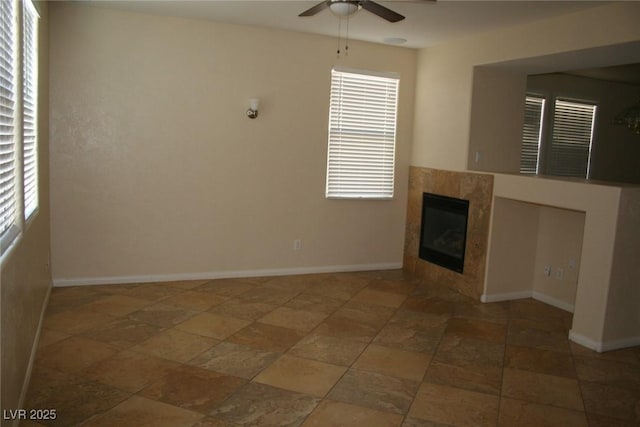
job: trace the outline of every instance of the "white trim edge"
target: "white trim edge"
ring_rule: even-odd
[[[640,336],[636,336],[608,342],[595,341],[583,335],[577,333],[572,330],[569,333],[569,339],[578,344],[600,353],[615,350],[636,346],[640,345]]]
[[[532,298],[545,303],[551,305],[555,307],[572,313],[574,312],[575,306],[572,304],[567,303],[558,299],[536,291],[532,291]]]
[[[574,305],[566,303],[558,299],[536,291],[527,290],[525,291],[521,291],[493,294],[482,294],[480,300],[485,303],[531,298],[545,303],[560,309],[574,313]]]
[[[24,408],[24,405],[29,386],[40,338],[46,312],[51,294],[52,286],[48,286],[46,294],[42,306],[39,321],[32,345],[31,353],[29,359],[18,404],[18,408]],[[15,427],[19,426],[19,419],[17,419],[11,424]]]
[[[532,297],[532,292],[528,290],[526,291],[521,291],[504,293],[494,294],[485,294],[481,295],[481,301],[485,303],[506,301],[511,300],[523,299]]]
[[[402,262],[394,262],[390,263],[367,264],[288,268],[276,269],[242,270],[205,272],[199,273],[185,273],[157,275],[121,276],[101,277],[79,278],[53,278],[53,287],[59,287],[89,285],[96,285],[155,282],[186,280],[209,280],[225,278],[233,278],[292,275],[303,274],[348,272],[364,271],[389,270],[402,268]]]

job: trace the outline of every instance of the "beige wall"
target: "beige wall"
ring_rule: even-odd
[[[288,272],[348,268],[401,266],[403,237],[413,116],[416,51],[352,41],[348,57],[336,58],[334,38],[108,10],[64,2],[51,5],[51,29],[52,259],[55,284],[110,282],[185,277]],[[334,65],[400,73],[400,85],[395,198],[391,201],[330,201],[324,197],[330,69]],[[249,97],[262,98],[258,119],[250,120],[245,115]],[[302,239],[302,251],[293,251],[293,239]]]
[[[487,33],[420,50],[418,64],[414,142],[411,165],[461,171],[467,169],[500,172],[518,170],[519,159],[512,155],[504,155],[503,146],[510,138],[515,147],[519,147],[522,128],[516,125],[522,120],[525,87],[522,83],[525,75],[532,72],[547,72],[578,68],[582,66],[611,65],[609,61],[638,62],[637,54],[628,56],[629,51],[617,50],[614,46],[640,41],[640,29],[636,18],[640,13],[640,2],[621,2],[512,28]],[[504,86],[497,84],[487,90],[473,88],[476,84],[492,82],[492,78],[485,74],[492,71],[502,73],[499,67],[511,69],[508,84]],[[501,118],[506,127],[482,127],[482,118],[493,109],[503,114]],[[472,163],[476,149],[482,150],[482,164]],[[474,78],[475,72],[485,72],[478,81]],[[522,105],[509,111],[508,106]],[[492,65],[489,69],[479,67]],[[616,57],[611,54],[615,49]]]
[[[28,373],[30,360],[44,306],[51,284],[51,276],[49,266],[49,190],[48,97],[48,31],[47,2],[37,4],[40,14],[39,65],[39,119],[38,123],[39,161],[39,209],[37,214],[27,225],[17,245],[6,255],[1,268],[1,309],[1,379],[2,409],[17,409],[21,407],[21,400],[25,379]],[[3,419],[2,425],[9,425],[8,421]]]
[[[624,126],[614,124],[614,117],[626,108],[638,102],[640,98],[640,85],[632,85],[561,74],[547,74],[527,77],[527,91],[533,93],[546,96],[551,105],[556,97],[562,97],[593,102],[597,103],[598,108],[590,161],[591,179],[640,184],[640,144],[638,144],[638,136],[634,134]],[[546,139],[551,140],[551,126],[548,125]]]
[[[539,214],[536,262],[536,272],[550,258],[554,274],[558,266],[565,268],[565,280],[570,282],[574,273],[570,272],[569,261],[577,249],[581,248],[577,262],[577,281],[571,338],[579,343],[600,351],[640,344],[640,317],[637,310],[639,298],[637,284],[640,280],[640,271],[635,254],[640,247],[640,237],[637,232],[640,222],[640,188],[619,186],[502,174],[494,174],[494,198],[510,199],[517,206],[549,212]],[[514,224],[521,212],[507,209],[495,209],[492,217],[488,266],[483,300],[490,301],[506,299],[502,296],[523,291],[518,275],[509,287],[508,280],[500,280],[495,271],[500,265],[522,262],[518,251],[509,251],[511,247],[520,248],[521,242],[502,237],[509,223]],[[551,291],[534,277],[533,290],[561,302],[572,293],[568,283],[564,293]],[[562,211],[549,210],[552,206]],[[584,231],[580,237],[582,223]]]

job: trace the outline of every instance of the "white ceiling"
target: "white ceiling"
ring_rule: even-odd
[[[405,20],[395,23],[390,23],[362,9],[349,19],[349,38],[384,44],[384,38],[402,38],[408,40],[403,46],[417,48],[432,46],[449,40],[495,29],[518,25],[601,5],[601,1],[527,1],[523,0],[507,1],[474,1],[440,0],[436,2],[421,0],[380,0],[379,3],[405,16]],[[319,0],[244,0],[224,1],[220,0],[194,1],[183,0],[163,1],[120,1],[84,0],[102,7],[122,9],[140,12],[209,20],[229,23],[260,26],[294,31],[336,36],[338,31],[338,18],[327,9],[312,17],[297,17],[298,14],[319,2]]]

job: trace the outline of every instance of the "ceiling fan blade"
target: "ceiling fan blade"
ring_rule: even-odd
[[[370,0],[362,0],[360,3],[361,7],[366,10],[390,22],[397,22],[405,19],[405,17],[381,5]]]
[[[312,16],[325,9],[329,7],[329,2],[327,1],[322,1],[322,2],[318,4],[299,14],[298,16],[302,17],[305,16]]]

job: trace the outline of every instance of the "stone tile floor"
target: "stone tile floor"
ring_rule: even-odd
[[[387,271],[124,285],[90,286],[53,289],[45,319],[26,404],[29,409],[55,409],[58,418],[43,425],[134,426],[352,426],[636,426],[640,425],[640,347],[599,354],[567,341],[572,315],[531,299],[499,303],[483,304],[441,286],[417,282],[398,271]],[[23,426],[41,425],[28,420]]]

